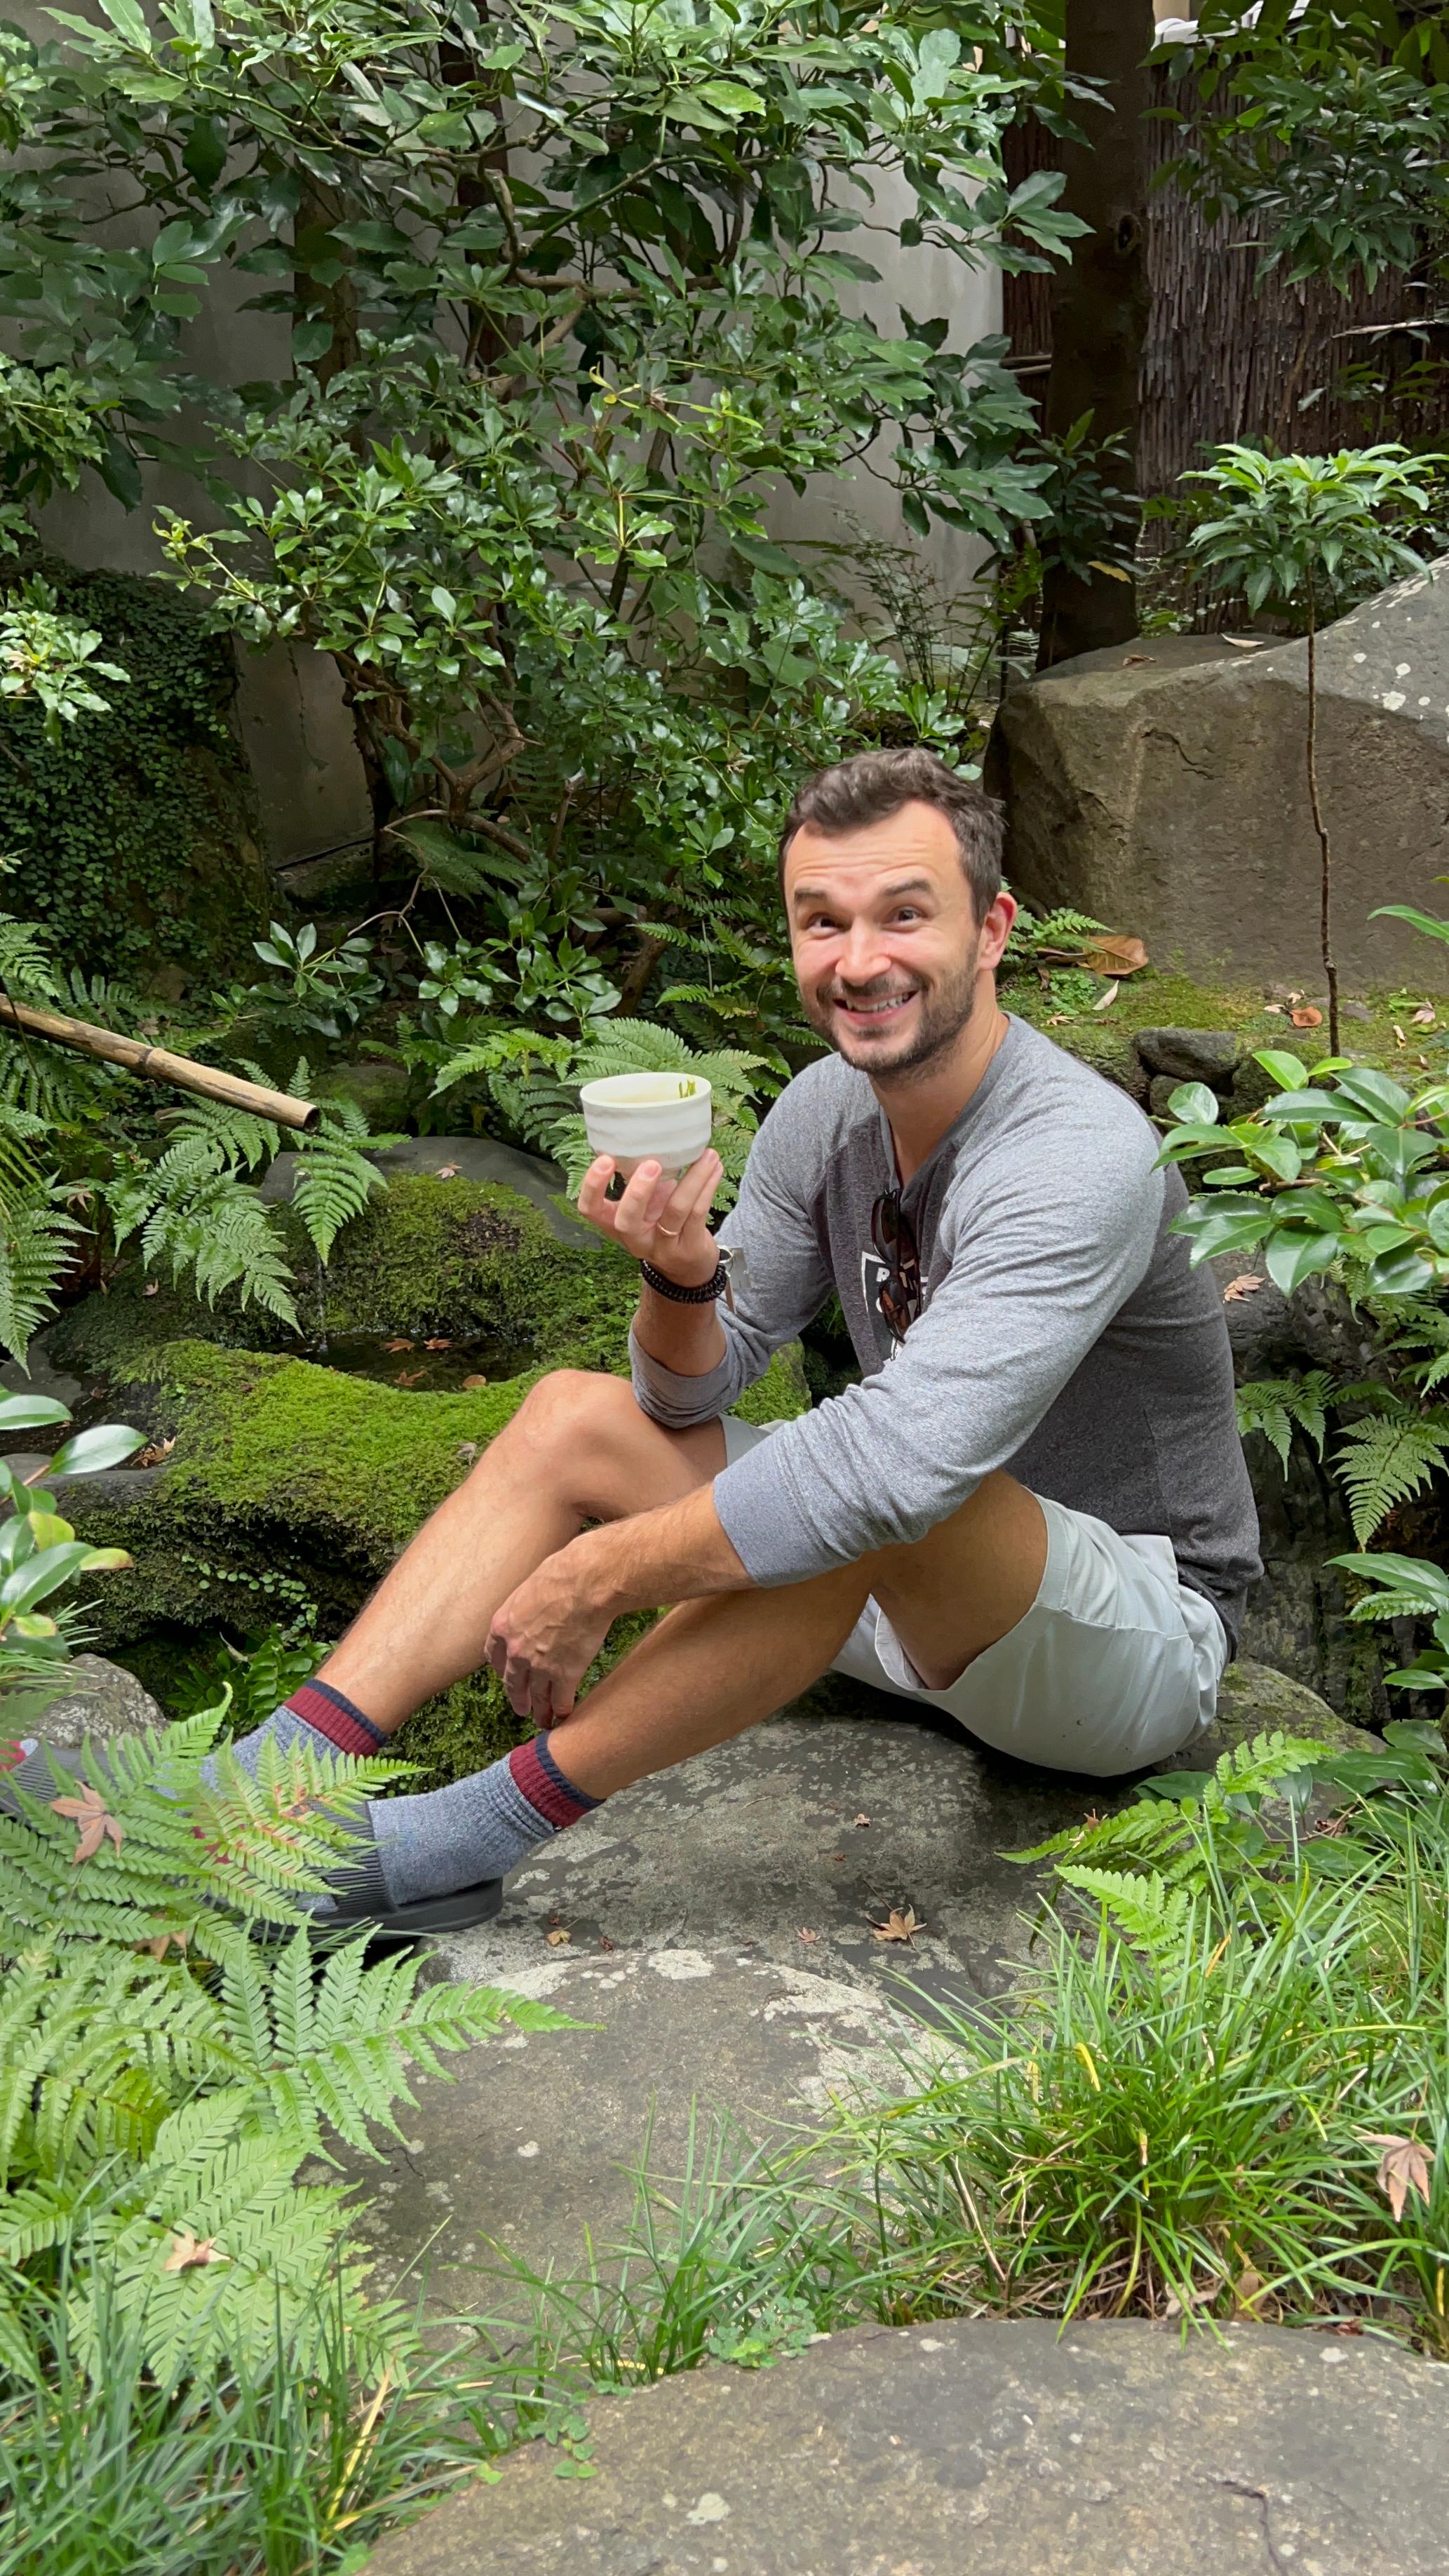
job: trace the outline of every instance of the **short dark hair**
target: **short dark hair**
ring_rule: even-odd
[[[794,835],[808,824],[829,837],[886,820],[911,802],[921,802],[944,814],[954,831],[971,891],[978,924],[1001,891],[1004,830],[1001,804],[928,749],[920,745],[862,752],[816,773],[796,792],[779,843],[779,872],[782,889],[786,854]]]

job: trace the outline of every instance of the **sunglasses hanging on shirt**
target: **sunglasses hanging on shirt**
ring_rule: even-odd
[[[922,1286],[919,1251],[913,1227],[902,1208],[899,1188],[883,1192],[874,1205],[871,1222],[872,1238],[876,1254],[888,1273],[879,1290],[879,1305],[895,1343],[903,1342],[910,1324],[919,1316],[922,1306]]]

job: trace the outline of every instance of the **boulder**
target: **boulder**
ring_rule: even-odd
[[[1077,2324],[976,2318],[835,2333],[770,2369],[707,2368],[589,2403],[589,2480],[562,2478],[559,2451],[535,2441],[506,2461],[496,2483],[470,2483],[370,2556],[367,2576],[539,2576],[583,2569],[596,2576],[992,2576],[1247,2576],[1257,2570],[1320,2576],[1439,2576],[1449,2498],[1449,2374],[1387,2345],[1243,2324],[1196,2334],[1130,2320]]]
[[[1232,1030],[1152,1027],[1138,1030],[1134,1038],[1137,1052],[1152,1075],[1172,1077],[1174,1083],[1192,1079],[1213,1086],[1227,1086],[1232,1080],[1240,1050],[1238,1039]]]
[[[165,1726],[164,1712],[132,1673],[96,1654],[85,1653],[75,1656],[67,1670],[65,1693],[47,1705],[35,1723],[48,1742],[63,1747],[79,1746],[88,1740],[99,1743]]]
[[[989,778],[1008,803],[1007,873],[1020,894],[1045,906],[1069,904],[1144,940],[1157,964],[1318,990],[1318,851],[1306,790],[1307,643],[1269,641],[1241,650],[1218,636],[1161,636],[1078,657],[1007,692],[994,730]],[[1437,880],[1449,862],[1449,586],[1442,564],[1377,596],[1326,630],[1319,642],[1319,776],[1334,852],[1334,945],[1343,982],[1449,990],[1449,951],[1395,922],[1368,920],[1374,906],[1401,900],[1444,911]]]

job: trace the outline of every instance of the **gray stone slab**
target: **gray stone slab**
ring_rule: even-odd
[[[903,1704],[845,1683],[830,1685],[850,1714],[789,1713],[685,1766],[620,1794],[510,1879],[503,1914],[483,1930],[442,1945],[440,1968],[540,2000],[594,2027],[564,2035],[516,2035],[455,2060],[456,2081],[422,2087],[406,2144],[388,2148],[384,2167],[353,2167],[366,2189],[364,2224],[389,2280],[425,2254],[431,2295],[441,2305],[488,2304],[472,2268],[489,2263],[491,2242],[534,2263],[575,2264],[587,2229],[607,2245],[626,2223],[633,2194],[628,2172],[651,2141],[651,2169],[666,2180],[682,2174],[691,2141],[721,2116],[759,2140],[817,2119],[833,2094],[863,2082],[895,2084],[908,2015],[1005,1991],[1040,1877],[1003,1858],[1130,1794],[1126,1787],[1029,1769],[987,1753],[948,1724],[922,1726]],[[1182,1760],[1206,1767],[1228,1743],[1277,1727],[1356,1741],[1301,1685],[1257,1667],[1237,1666],[1224,1694],[1221,1726]],[[873,1937],[893,1907],[912,1907],[924,1928],[909,1945]]]
[[[1443,2576],[1449,2503],[1449,2371],[1368,2342],[1244,2326],[1182,2346],[1175,2330],[1122,2321],[1058,2331],[1050,2322],[971,2322],[833,2336],[763,2373],[711,2368],[588,2409],[595,2477],[566,2483],[541,2445],[513,2457],[496,2486],[469,2489],[375,2551],[368,2576],[533,2576],[567,2568],[599,2576],[1187,2576]]]

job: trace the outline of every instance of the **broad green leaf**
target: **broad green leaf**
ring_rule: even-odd
[[[1284,1295],[1290,1295],[1306,1277],[1329,1268],[1342,1249],[1341,1238],[1334,1234],[1309,1233],[1292,1227],[1284,1227],[1275,1234],[1265,1248],[1264,1261],[1270,1277]]]
[[[1254,1052],[1253,1058],[1284,1091],[1304,1086],[1306,1079],[1306,1068],[1297,1057],[1286,1051],[1267,1049]]]
[[[1199,1081],[1190,1081],[1179,1084],[1169,1096],[1168,1107],[1173,1119],[1185,1125],[1214,1125],[1219,1117],[1219,1103],[1215,1094],[1206,1084]]]
[[[71,1418],[68,1409],[54,1400],[27,1393],[16,1393],[0,1397],[0,1437],[22,1429],[63,1424]]]
[[[145,1445],[145,1435],[123,1426],[103,1425],[78,1433],[53,1454],[47,1475],[90,1474],[120,1465]]]

